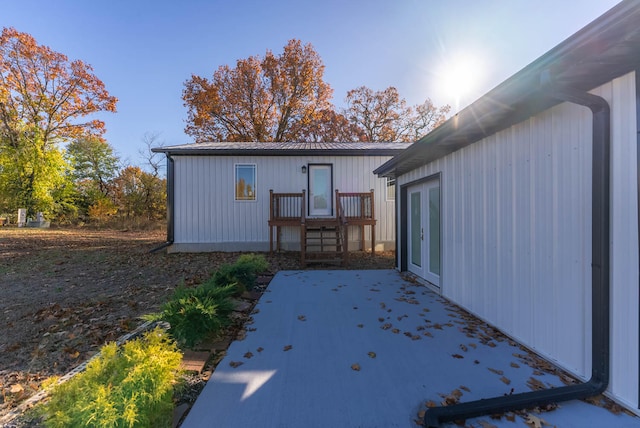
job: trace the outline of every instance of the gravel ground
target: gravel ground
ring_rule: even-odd
[[[95,354],[104,343],[114,340],[141,325],[140,316],[157,310],[179,284],[194,285],[209,277],[220,265],[234,262],[240,253],[167,254],[163,251],[149,252],[164,242],[165,234],[163,230],[145,231],[74,229],[53,229],[0,228],[0,321],[2,328],[0,339],[0,417],[37,392],[42,381],[54,375],[63,375]],[[388,252],[372,256],[365,252],[350,253],[349,269],[388,269],[394,266],[394,254]],[[279,270],[300,269],[299,253],[289,252],[271,255],[264,254],[271,266],[262,276],[262,287]],[[190,388],[185,392],[185,401],[190,401],[204,383],[202,375],[189,379]],[[216,361],[210,361],[208,369],[215,367]],[[317,266],[313,269],[322,269],[326,266]],[[237,334],[237,327],[230,335]]]

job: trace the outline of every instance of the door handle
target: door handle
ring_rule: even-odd
[[[425,229],[421,228],[421,240],[424,240],[424,230]]]

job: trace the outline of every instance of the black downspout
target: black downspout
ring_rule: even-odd
[[[174,240],[174,160],[167,152],[167,186],[166,190],[167,194],[167,237],[166,242],[155,248],[149,252],[152,253],[159,251],[173,244]]]
[[[427,427],[438,427],[439,423],[467,419],[484,415],[500,413],[577,399],[582,399],[600,394],[606,390],[609,380],[609,359],[610,291],[609,258],[610,226],[609,206],[610,200],[610,115],[609,103],[601,97],[584,92],[549,87],[549,95],[559,100],[581,105],[590,108],[593,114],[592,183],[592,348],[592,371],[590,380],[585,383],[549,389],[485,399],[443,407],[428,408],[425,413],[423,424]]]

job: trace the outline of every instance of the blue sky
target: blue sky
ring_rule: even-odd
[[[108,91],[119,99],[117,113],[98,115],[107,125],[106,137],[121,158],[133,164],[142,163],[138,151],[144,148],[142,140],[145,133],[157,133],[166,146],[193,142],[184,132],[186,113],[181,97],[184,82],[193,74],[210,77],[217,67],[253,55],[263,55],[268,48],[278,55],[288,40],[295,38],[313,45],[325,63],[325,80],[334,90],[333,104],[341,108],[347,91],[363,85],[378,91],[394,85],[411,106],[430,98],[438,105],[447,104],[461,108],[479,97],[618,3],[614,0],[274,0],[183,0],[179,1],[109,0],[3,1],[0,14],[0,25],[31,34],[38,42],[66,55],[71,59],[80,59],[92,65],[96,74],[105,84]],[[458,73],[455,69],[460,58],[467,58],[462,67],[467,75],[453,79],[453,87],[471,86],[464,94],[454,94],[449,79]]]

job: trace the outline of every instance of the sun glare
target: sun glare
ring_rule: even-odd
[[[475,56],[468,54],[458,54],[444,60],[441,66],[439,75],[441,82],[440,90],[443,96],[455,100],[452,106],[457,112],[462,106],[461,103],[473,101],[469,99],[474,96],[479,87],[484,68],[480,60]]]

